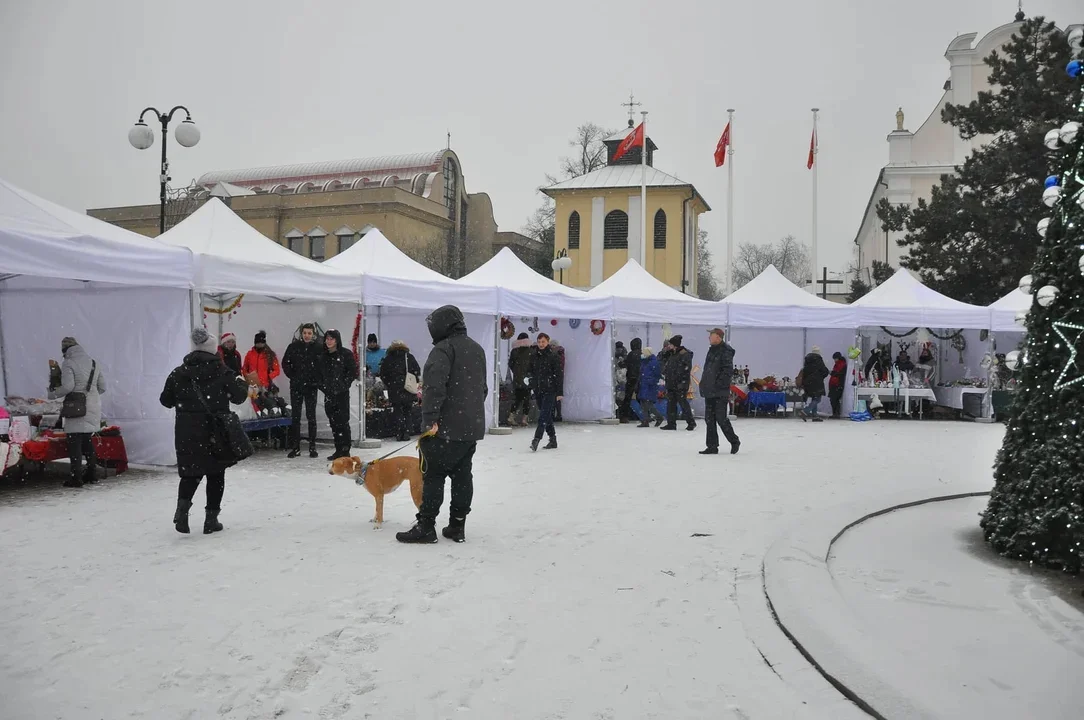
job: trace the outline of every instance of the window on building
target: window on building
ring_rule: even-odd
[[[310,239],[309,258],[315,261],[320,262],[324,261],[325,257],[325,250],[326,238],[323,236],[312,236]]]
[[[339,235],[339,253],[341,253],[352,247],[357,242],[358,238],[357,233],[352,235]]]
[[[604,249],[627,249],[628,245],[628,215],[623,211],[617,210],[613,210],[605,216],[604,223],[604,240],[603,245]]]
[[[568,249],[579,249],[580,245],[580,217],[578,211],[574,211],[569,215],[568,228]]]
[[[456,165],[453,159],[449,157],[444,160],[443,171],[444,193],[444,204],[449,210],[449,217],[455,218],[456,203],[458,199],[457,186],[457,179],[458,175]]]
[[[654,226],[653,233],[655,249],[666,249],[667,220],[665,212],[659,208],[654,217]]]
[[[285,234],[288,249],[298,254],[303,254],[303,241],[305,236],[296,228],[294,228]]]

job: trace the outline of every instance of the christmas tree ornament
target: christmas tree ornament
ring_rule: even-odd
[[[1072,78],[1077,78],[1081,76],[1082,69],[1084,69],[1084,64],[1082,64],[1080,60],[1072,60],[1067,64],[1066,69],[1067,74]]]
[[[1040,236],[1041,237],[1045,238],[1051,219],[1047,217],[1040,220],[1037,225],[1037,231]]]
[[[1077,345],[1084,332],[1084,325],[1065,321],[1054,321],[1053,326],[1054,331],[1068,347],[1069,357],[1066,363],[1054,384],[1054,390],[1061,390],[1084,381],[1084,377],[1076,363]],[[1069,338],[1073,332],[1072,339]]]
[[[1064,124],[1060,130],[1059,136],[1062,143],[1068,144],[1072,144],[1076,139],[1079,133],[1081,126],[1080,122],[1071,121]]]
[[[1044,187],[1048,188],[1059,184],[1059,178],[1055,175],[1050,175],[1045,179],[1044,183]]]
[[[1018,285],[1019,290],[1020,290],[1026,294],[1031,294],[1034,280],[1032,275],[1028,274],[1021,278]]]
[[[573,318],[568,320],[569,327],[572,329],[575,329],[579,327],[582,321],[583,320]]]
[[[1082,274],[1084,274],[1084,255],[1082,255],[1079,260],[1078,265]]]
[[[1020,352],[1015,350],[1006,354],[1005,359],[1005,366],[1012,371],[1016,371],[1021,365]]]
[[[1039,289],[1038,293],[1036,295],[1036,301],[1043,307],[1049,307],[1056,299],[1060,291],[1058,288],[1052,285],[1048,285]]]
[[[1014,320],[1016,324],[1021,325],[1025,325],[1027,321],[1028,313],[1027,311],[1020,311],[1015,314]]]
[[[1053,150],[1058,148],[1060,143],[1060,128],[1056,128],[1047,132],[1044,138],[1044,145],[1049,149]]]
[[[1048,207],[1052,207],[1058,203],[1061,199],[1063,192],[1062,187],[1055,185],[1045,189],[1042,196],[1042,203]]]
[[[1067,37],[1067,41],[1070,48],[1074,51],[1078,53],[1084,48],[1084,26],[1080,26],[1078,25],[1070,31]]]

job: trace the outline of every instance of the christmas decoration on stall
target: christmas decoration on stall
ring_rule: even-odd
[[[515,335],[516,330],[515,326],[508,317],[502,317],[500,323],[501,338],[504,340],[511,340]]]
[[[572,329],[576,329],[580,326],[582,321],[579,319],[572,318],[568,320],[569,327]]]
[[[556,326],[558,325],[558,320],[556,319],[551,319],[550,324],[550,325],[555,327]]]
[[[1004,365],[1018,375],[1007,430],[995,467],[995,485],[981,521],[985,539],[1002,555],[1075,573],[1081,571],[1084,540],[1084,374],[1077,359],[1084,330],[1084,176],[1084,88],[1081,84],[1081,61],[1084,56],[1084,27],[1074,26],[1066,40],[1071,59],[1063,68],[1076,84],[1066,118],[1045,133],[1044,141],[1054,175],[1035,179],[1034,190],[1022,189],[1052,211],[1036,226],[1039,250],[1030,274],[1021,279],[1019,289],[1033,296],[1033,305],[1023,318],[1028,333],[1024,350],[1007,353]]]
[[[364,356],[359,345],[361,327],[363,316],[363,311],[357,311],[352,338],[351,347],[355,357],[361,359],[356,363],[355,379],[360,379],[361,375],[361,370],[365,365]]]
[[[240,308],[245,294],[241,293],[230,304],[222,308],[207,306],[203,306],[204,316],[205,320],[208,313],[220,315],[227,315],[232,316],[237,314],[237,310]]]
[[[590,329],[592,333],[597,336],[602,334],[605,330],[606,326],[606,322],[603,320],[592,320],[590,323]]]

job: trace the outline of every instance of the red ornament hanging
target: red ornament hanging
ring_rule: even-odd
[[[606,324],[604,320],[592,320],[590,323],[590,327],[592,334],[596,335],[601,335],[604,331],[606,327]]]

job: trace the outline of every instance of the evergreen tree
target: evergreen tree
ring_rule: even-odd
[[[990,138],[989,142],[971,154],[954,176],[942,176],[940,184],[932,189],[930,201],[920,199],[915,207],[891,206],[884,198],[877,206],[878,217],[888,229],[907,233],[898,243],[909,251],[900,264],[918,272],[923,282],[942,293],[965,302],[987,305],[1007,293],[1035,261],[1036,245],[1033,229],[1043,214],[1038,202],[1047,161],[1044,155],[1043,136],[1063,116],[1075,85],[1063,70],[1071,57],[1064,35],[1052,24],[1039,17],[1025,21],[1007,44],[984,59],[990,69],[989,80],[994,89],[980,94],[970,105],[946,105],[941,119],[955,127],[963,139]]]
[[[1073,102],[1065,107],[1061,121],[1035,129],[1038,134],[1046,134],[1054,152],[1042,152],[1043,161],[1058,174],[1047,178],[1041,204],[1028,192],[1048,225],[1029,276],[1019,282],[1037,296],[1027,316],[1027,339],[1020,366],[1020,385],[1016,392],[1006,435],[995,466],[995,485],[981,523],[986,539],[1003,555],[1079,573],[1084,542],[1084,278],[1084,134],[1084,92],[1081,88],[1082,32],[1058,40],[1072,47],[1078,59],[1058,69],[1076,85]],[[1016,358],[1008,357],[1010,368]]]

